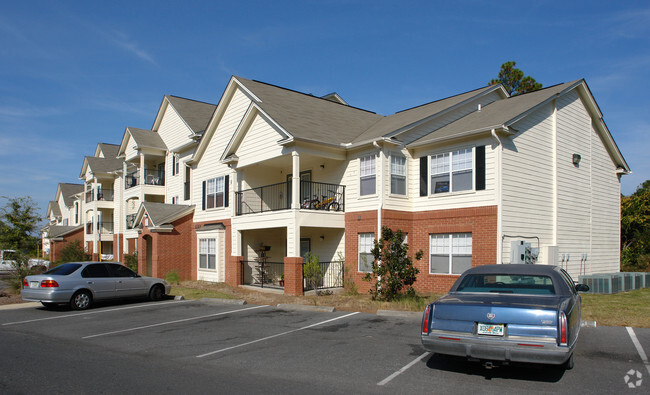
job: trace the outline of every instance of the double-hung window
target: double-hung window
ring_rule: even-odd
[[[431,156],[431,193],[433,194],[471,190],[473,189],[473,150],[470,148],[451,152],[434,155]]]
[[[391,155],[391,194],[400,195],[406,195],[406,158],[402,156]]]
[[[358,249],[359,251],[358,272],[372,272],[372,265],[374,258],[371,252],[374,246],[374,241],[375,237],[374,233],[359,233],[359,245]]]
[[[360,196],[368,195],[372,195],[376,194],[376,159],[375,155],[371,155],[360,158]]]
[[[199,269],[214,270],[216,269],[216,239],[199,239]]]
[[[430,234],[430,274],[461,274],[466,270],[472,267],[472,233],[455,233],[451,234]]]
[[[220,207],[224,207],[225,176],[219,177],[207,180],[206,187],[206,209],[208,209]]]
[[[172,157],[172,175],[176,175],[179,174],[179,164],[180,162],[179,157],[177,154],[173,154]]]

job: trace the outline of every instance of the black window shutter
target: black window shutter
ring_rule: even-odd
[[[227,207],[229,206],[229,175],[227,175],[225,176],[224,187],[225,185],[224,192],[224,206]]]
[[[428,196],[428,156],[424,156],[420,158],[420,196]]]
[[[205,210],[206,208],[206,181],[203,181],[202,184],[202,210]]]
[[[475,154],[476,158],[475,157],[476,169],[475,182],[476,190],[485,190],[486,178],[485,148],[485,146],[477,146],[475,150]]]

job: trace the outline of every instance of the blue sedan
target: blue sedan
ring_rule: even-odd
[[[426,307],[423,315],[421,335],[422,343],[427,350],[440,354],[453,355],[484,362],[486,367],[491,367],[496,363],[521,362],[560,365],[567,369],[573,368],[573,355],[581,325],[581,298],[578,292],[589,290],[588,286],[581,284],[575,285],[568,273],[559,267],[543,265],[486,265],[469,269],[459,277],[448,293]]]

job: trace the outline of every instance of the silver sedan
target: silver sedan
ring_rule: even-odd
[[[171,291],[170,285],[162,279],[142,276],[136,273],[127,267],[118,263],[98,262],[73,262],[60,265],[40,275],[25,276],[21,293],[23,300],[41,302],[47,309],[59,304],[69,304],[74,310],[83,310],[91,307],[94,301],[122,298],[148,297],[152,300],[160,300]]]

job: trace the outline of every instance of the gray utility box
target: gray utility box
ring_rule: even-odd
[[[510,263],[515,264],[533,264],[537,262],[539,252],[537,248],[533,248],[530,243],[522,240],[516,240],[511,242],[511,259]]]

